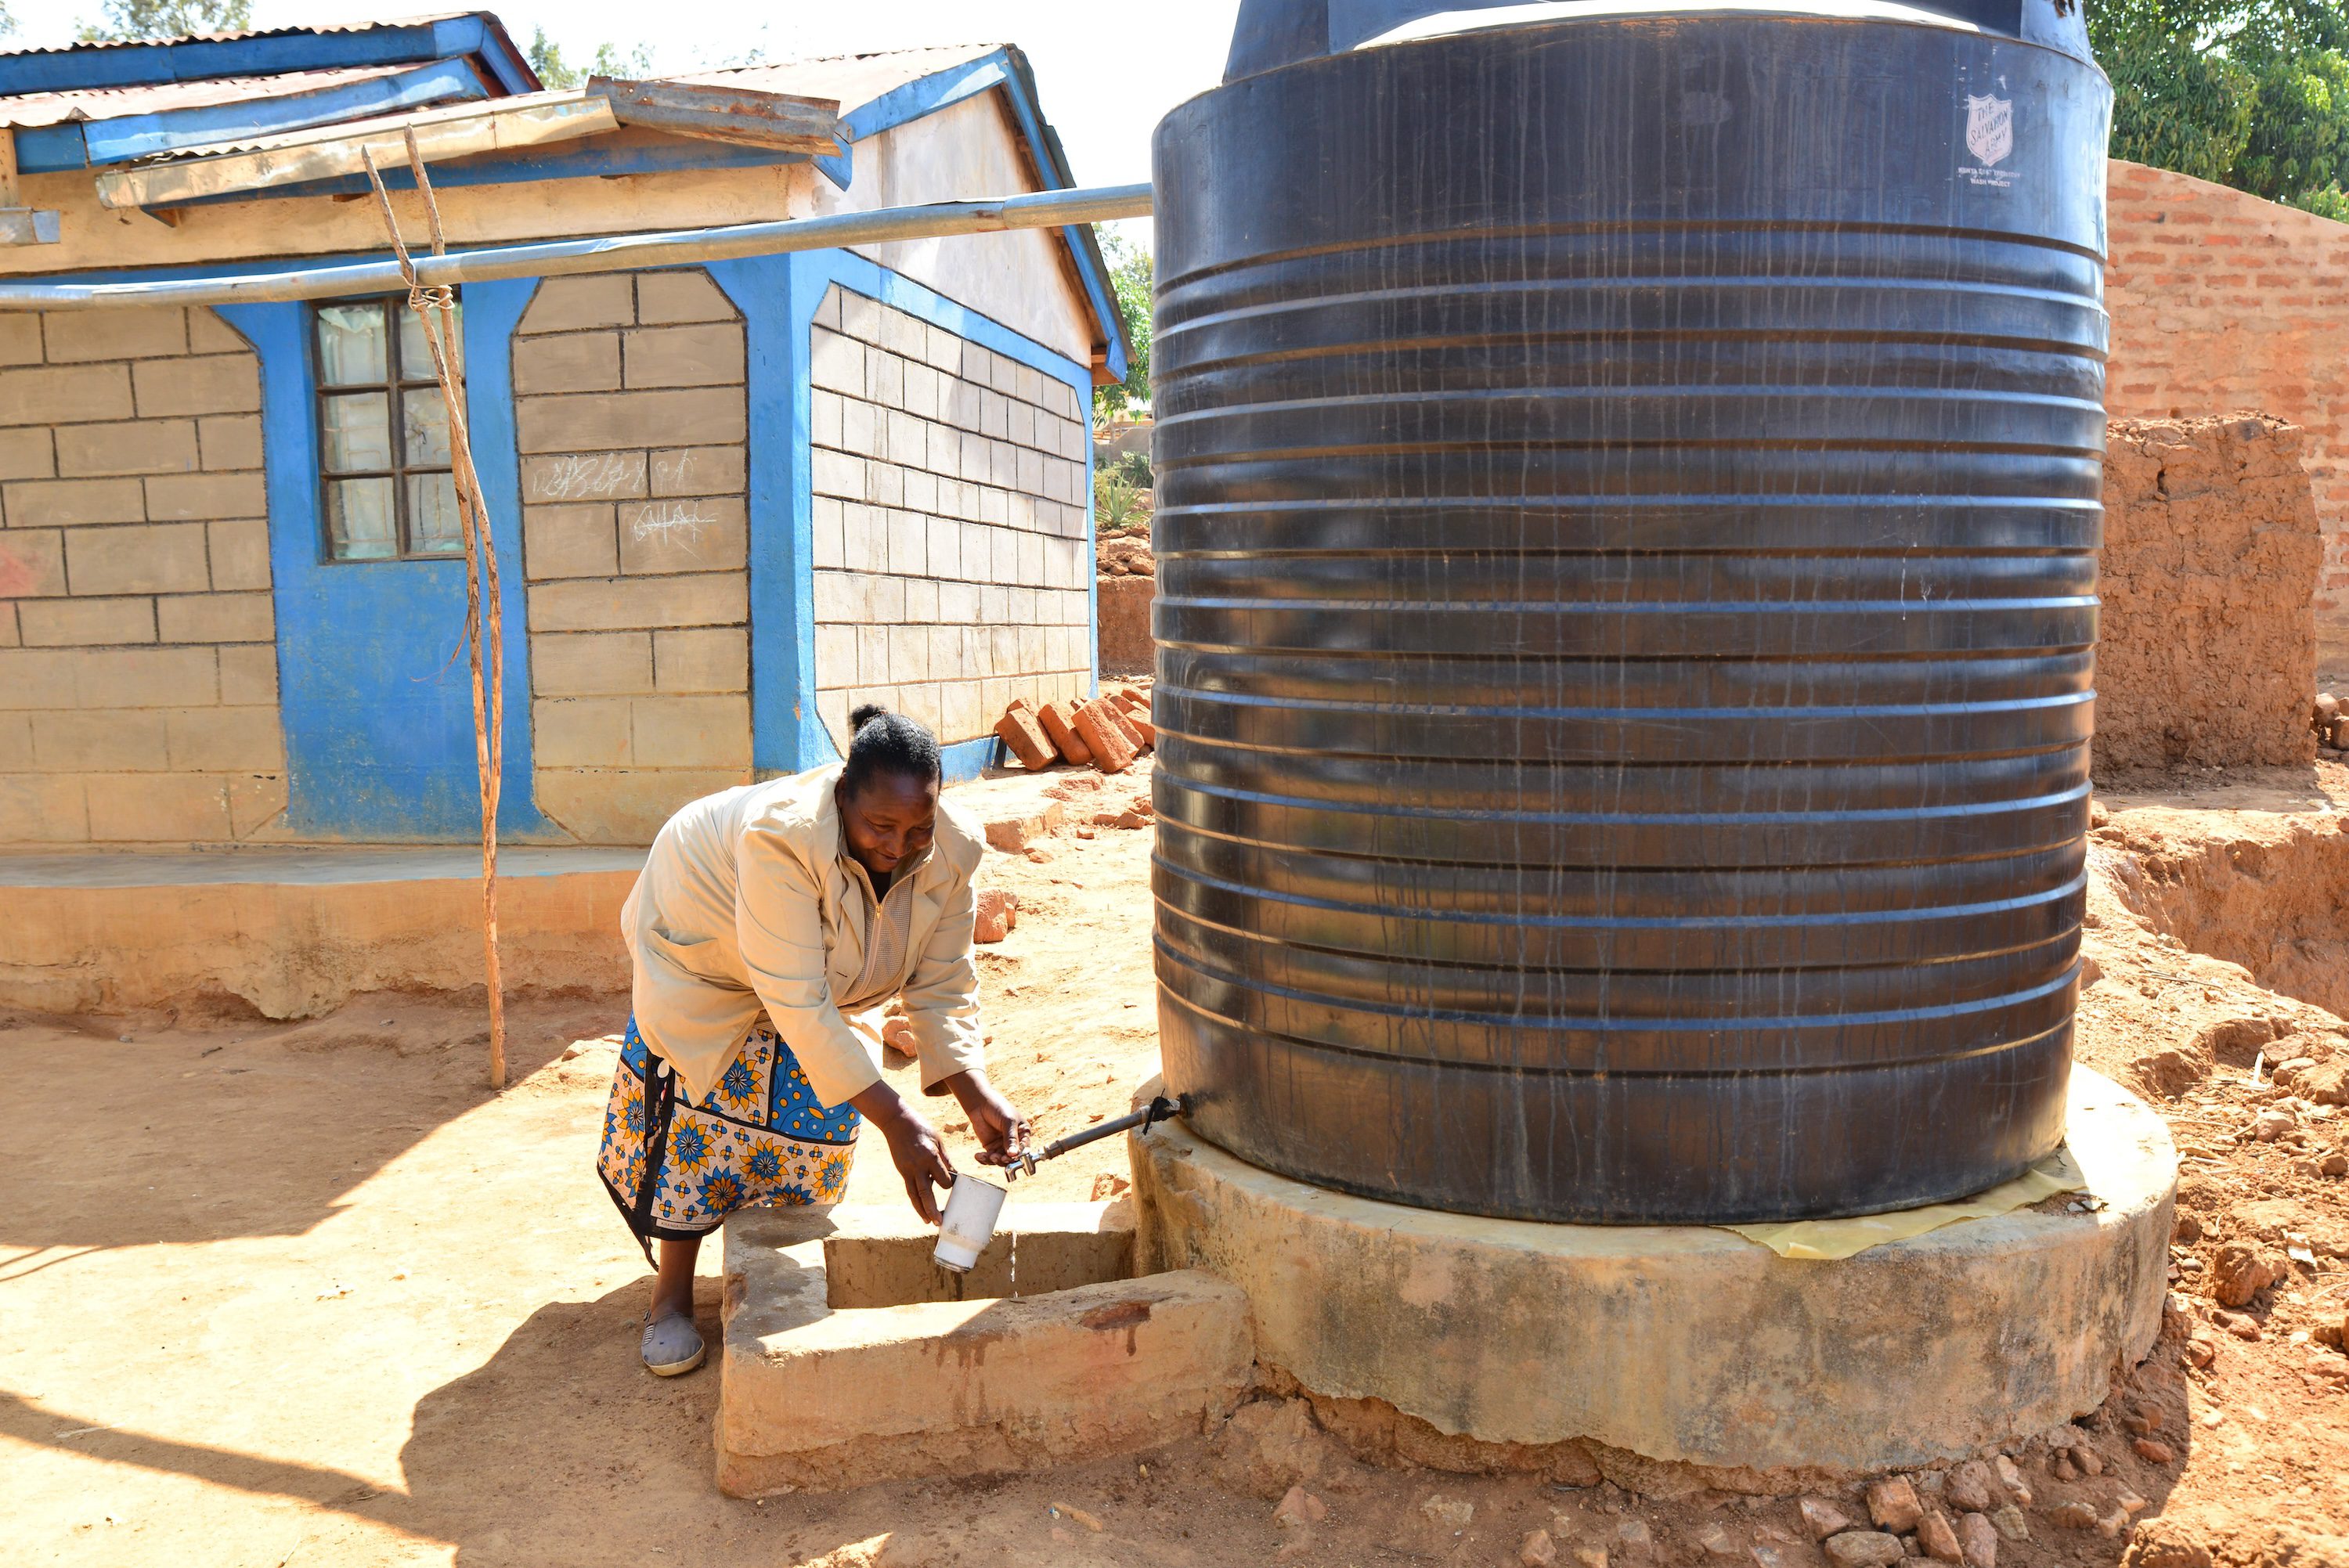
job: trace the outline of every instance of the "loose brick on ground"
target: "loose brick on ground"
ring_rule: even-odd
[[[1038,721],[1062,758],[1072,765],[1086,766],[1092,762],[1092,751],[1074,730],[1069,708],[1061,703],[1047,703],[1037,710]]]
[[[1107,704],[1095,701],[1080,705],[1074,717],[1074,729],[1092,753],[1095,766],[1104,773],[1118,773],[1132,764],[1136,749],[1127,739]]]
[[[1117,727],[1133,753],[1137,755],[1148,748],[1149,743],[1130,716],[1114,701],[1102,701],[1095,705]]]
[[[1019,899],[1016,893],[998,887],[978,890],[976,903],[975,941],[983,944],[1000,943],[1017,924]]]
[[[996,727],[996,732],[1025,768],[1034,772],[1050,767],[1058,758],[1056,748],[1032,711],[1022,702],[1016,702],[1007,709]]]

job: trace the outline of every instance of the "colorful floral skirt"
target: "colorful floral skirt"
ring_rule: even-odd
[[[675,1075],[646,1047],[631,1017],[608,1102],[597,1164],[599,1176],[650,1258],[652,1238],[682,1240],[707,1234],[737,1209],[754,1204],[807,1205],[837,1202],[845,1190],[861,1117],[850,1105],[828,1112],[817,1099],[793,1054],[762,1016],[709,1095],[689,1102]]]

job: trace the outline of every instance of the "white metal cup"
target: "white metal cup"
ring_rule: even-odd
[[[957,1173],[943,1213],[939,1236],[932,1256],[939,1266],[960,1274],[972,1269],[992,1237],[1008,1192],[1006,1189],[968,1173]]]

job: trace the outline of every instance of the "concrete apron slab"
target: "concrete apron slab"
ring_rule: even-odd
[[[374,990],[460,991],[481,985],[481,902],[478,850],[434,848],[353,849],[281,847],[185,854],[118,853],[0,857],[0,1006],[59,1013],[122,1011],[194,998],[234,996],[273,1019],[322,1016],[357,994]],[[617,918],[645,856],[642,850],[505,848],[500,854],[501,950],[509,991],[626,991],[630,973]]]
[[[1789,1261],[1729,1231],[1704,1227],[1599,1227],[1497,1221],[1387,1204],[1313,1188],[1239,1161],[1176,1125],[1131,1140],[1142,1269],[1207,1269],[1242,1286],[1251,1303],[1261,1378],[1310,1394],[1326,1426],[1362,1451],[1452,1469],[1553,1469],[1564,1480],[1598,1469],[1640,1491],[1666,1492],[1673,1480],[1775,1491],[1792,1478],[1877,1471],[1980,1454],[2097,1407],[2116,1367],[2143,1357],[2159,1330],[2177,1159],[2164,1125],[2140,1100],[2100,1075],[2074,1067],[2067,1140],[2101,1207],[2091,1212],[2025,1211],[1953,1225],[1837,1262]]]
[[[1245,1295],[1226,1282],[1189,1270],[1133,1279],[1131,1208],[1123,1203],[1015,1203],[1006,1209],[1002,1231],[969,1275],[955,1275],[928,1261],[936,1233],[896,1207],[743,1211],[727,1221],[717,1456],[719,1490],[740,1497],[798,1489],[832,1491],[918,1476],[1031,1470],[1162,1445],[1226,1417],[1250,1387],[1253,1355]]]

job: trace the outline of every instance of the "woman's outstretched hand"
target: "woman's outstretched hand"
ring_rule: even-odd
[[[974,1068],[944,1079],[969,1118],[973,1132],[981,1145],[979,1163],[996,1166],[1009,1166],[1025,1152],[1030,1130],[1029,1121],[990,1085],[983,1071]]]
[[[910,1203],[926,1223],[938,1224],[941,1212],[932,1189],[950,1189],[956,1177],[939,1132],[911,1109],[886,1081],[878,1080],[849,1102],[886,1138],[895,1165],[904,1181]]]

